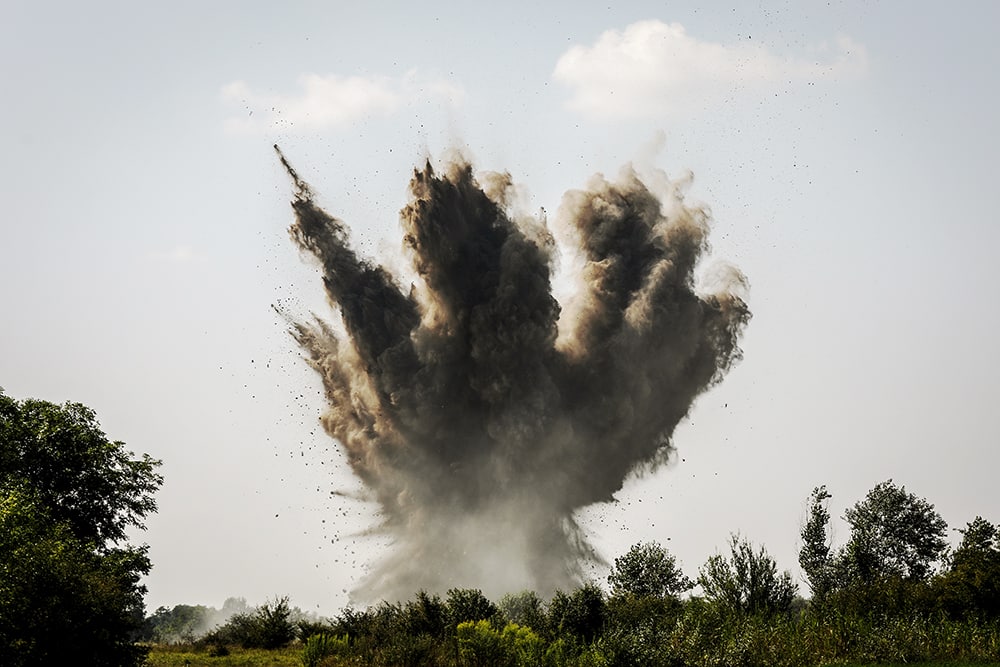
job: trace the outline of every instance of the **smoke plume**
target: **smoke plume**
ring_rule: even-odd
[[[514,187],[508,175],[475,175],[470,164],[458,159],[439,173],[429,163],[413,172],[410,202],[401,212],[404,241],[419,280],[405,288],[385,269],[360,258],[350,246],[346,225],[317,206],[310,188],[275,147],[295,186],[291,239],[321,263],[325,292],[342,319],[345,334],[320,318],[292,324],[292,333],[322,379],[329,408],[321,417],[324,428],[346,451],[350,466],[380,505],[384,528],[394,537],[394,547],[354,592],[355,600],[406,599],[415,591],[475,586],[491,596],[530,588],[545,594],[580,582],[583,562],[596,557],[573,517],[576,509],[611,500],[631,471],[664,462],[672,450],[671,434],[699,394],[720,380],[741,354],[737,341],[751,315],[742,297],[746,279],[732,268],[710,293],[695,285],[694,270],[707,249],[708,213],[684,202],[682,188],[668,188],[658,196],[630,169],[615,183],[596,176],[588,189],[566,193],[558,220],[576,241],[582,265],[577,293],[564,309],[553,295],[553,269],[557,246],[545,219],[513,212]]]

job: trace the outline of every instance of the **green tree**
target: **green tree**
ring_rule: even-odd
[[[446,614],[449,629],[453,632],[459,623],[467,621],[492,620],[497,614],[499,609],[478,589],[451,589],[447,591]]]
[[[530,628],[537,632],[543,631],[546,626],[546,620],[543,600],[533,591],[528,590],[518,593],[508,593],[501,598],[498,604],[499,610],[506,620],[519,626]]]
[[[189,643],[194,641],[207,629],[209,614],[209,609],[201,604],[196,606],[180,604],[170,609],[161,606],[150,616],[146,618],[141,638],[146,641],[152,641],[163,644],[180,643]]]
[[[708,599],[730,612],[742,615],[770,615],[789,611],[797,589],[788,571],[778,572],[776,563],[767,553],[763,546],[755,552],[750,542],[734,534],[730,539],[730,554],[728,558],[720,554],[713,555],[699,571],[698,581]]]
[[[136,460],[121,442],[110,442],[100,428],[92,410],[72,402],[62,406],[39,400],[17,401],[0,392],[0,623],[0,665],[60,664],[125,665],[142,663],[144,652],[133,645],[133,638],[142,627],[144,587],[139,580],[151,567],[146,548],[128,545],[125,534],[129,527],[143,528],[143,519],[157,508],[152,495],[163,480],[154,470],[160,463],[146,456]]]
[[[588,582],[574,591],[570,595],[557,591],[550,602],[548,611],[550,632],[555,636],[572,636],[590,643],[601,631],[607,618],[607,606],[602,589],[593,582]]]
[[[866,497],[845,512],[845,518],[851,527],[851,538],[838,556],[841,578],[867,584],[883,578],[900,578],[915,581],[925,581],[932,571],[932,567],[941,557],[947,545],[946,538],[947,524],[928,501],[906,491],[905,487],[897,487],[890,479],[875,486]]]
[[[237,644],[245,648],[275,649],[288,645],[296,636],[296,625],[292,620],[288,596],[264,603],[254,611],[235,614],[222,626],[206,635],[206,641],[223,645]]]
[[[948,560],[948,568],[935,583],[938,590],[942,607],[953,617],[977,616],[992,619],[1000,617],[1000,527],[978,516],[961,531],[963,538],[961,543]]]
[[[78,402],[60,405],[31,398],[20,402],[0,393],[0,486],[27,490],[36,502],[45,507],[53,520],[66,524],[77,538],[103,546],[125,542],[129,527],[144,528],[143,519],[157,510],[153,495],[162,483],[162,478],[155,470],[161,463],[147,455],[137,458],[119,441],[110,441],[100,427],[94,411]]]
[[[694,584],[677,566],[675,557],[659,544],[655,542],[634,544],[625,555],[616,558],[608,579],[613,595],[632,595],[636,597],[676,598],[682,593],[692,588]]]
[[[799,564],[805,574],[814,600],[821,601],[832,590],[834,583],[834,566],[828,532],[830,517],[828,509],[828,501],[831,497],[824,485],[814,489],[810,497],[809,512],[808,517],[801,531],[802,545],[799,552]]]
[[[419,591],[414,600],[409,601],[402,607],[400,622],[406,633],[414,636],[424,634],[436,637],[444,636],[448,627],[447,618],[447,607],[438,595],[429,594],[425,591]]]
[[[132,635],[142,624],[144,588],[139,585],[139,577],[150,569],[144,549],[111,549],[99,551],[90,543],[75,536],[65,524],[54,521],[43,506],[20,490],[0,490],[0,664],[10,667],[34,665],[85,664],[97,666],[139,665],[144,661],[146,651],[133,644]]]

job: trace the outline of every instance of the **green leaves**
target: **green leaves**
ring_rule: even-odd
[[[933,564],[939,560],[947,545],[946,536],[947,524],[929,502],[906,491],[905,487],[896,487],[890,479],[875,486],[866,497],[845,512],[845,518],[851,526],[851,537],[841,557],[851,574],[864,582],[871,582],[884,577],[897,577],[914,580],[925,580],[931,573]]]
[[[814,599],[821,601],[834,586],[834,575],[828,531],[830,516],[826,503],[831,497],[824,485],[814,489],[810,497],[809,516],[801,531],[802,546],[799,552],[799,563],[806,577]]]
[[[38,400],[16,401],[0,392],[0,664],[15,666],[33,664],[135,665],[142,663],[146,651],[133,644],[131,637],[142,622],[144,589],[139,579],[151,569],[146,549],[125,544],[127,528],[142,527],[142,519],[157,508],[152,495],[163,480],[154,470],[160,464],[146,455],[136,460],[121,442],[109,441],[98,425],[94,412],[81,404],[68,403],[62,406]]]
[[[613,595],[632,595],[638,597],[676,598],[682,593],[692,588],[694,584],[679,568],[674,557],[666,549],[656,542],[634,544],[627,554],[615,559],[613,568],[608,578]]]
[[[139,576],[149,570],[149,561],[144,548],[116,548],[98,552],[92,543],[79,539],[65,525],[53,520],[44,508],[19,490],[0,491],[0,664],[12,666],[34,664],[61,664],[126,665],[140,663],[145,652],[131,643],[128,636],[141,619],[143,589],[139,584]]]
[[[0,488],[19,488],[28,492],[47,508],[54,519],[67,524],[76,536],[103,545],[125,541],[128,527],[143,528],[143,519],[157,509],[153,494],[163,482],[156,469],[161,463],[147,455],[137,458],[123,447],[125,443],[107,440],[92,409],[77,403],[56,404],[32,399],[18,402],[0,393]]]
[[[718,554],[711,556],[699,572],[698,581],[708,599],[719,604],[730,612],[739,615],[769,615],[788,611],[794,598],[797,588],[788,571],[778,572],[776,563],[767,553],[763,546],[756,552],[748,541],[734,534],[730,540],[730,558]]]

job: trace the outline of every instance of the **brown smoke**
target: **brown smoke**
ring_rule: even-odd
[[[693,271],[707,248],[707,212],[686,205],[678,188],[659,198],[630,170],[615,184],[597,177],[587,190],[567,193],[560,214],[578,240],[584,264],[571,322],[552,294],[552,270],[556,244],[544,220],[514,215],[509,200],[514,188],[508,175],[476,178],[470,165],[459,160],[439,174],[429,164],[415,171],[410,186],[412,200],[401,213],[405,244],[421,283],[404,290],[386,270],[359,258],[349,246],[346,225],[315,205],[312,191],[278,151],[295,185],[293,240],[320,261],[326,293],[343,320],[346,339],[321,319],[293,323],[293,334],[322,378],[330,408],[321,418],[326,431],[346,449],[351,467],[377,500],[395,546],[353,595],[361,601],[408,598],[414,591],[474,586],[492,595],[529,588],[545,593],[579,583],[584,560],[596,557],[573,518],[576,509],[610,500],[632,470],[664,462],[672,449],[671,434],[701,392],[720,380],[741,354],[737,341],[751,314],[741,296],[746,281],[735,268],[714,294],[696,290]]]

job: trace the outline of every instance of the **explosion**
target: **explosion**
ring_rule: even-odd
[[[291,239],[320,262],[327,297],[342,319],[344,334],[319,317],[307,322],[292,321],[292,333],[322,380],[329,407],[320,419],[326,431],[344,448],[352,469],[380,506],[384,529],[395,538],[393,547],[353,593],[355,600],[404,599],[420,589],[438,593],[452,587],[475,587],[492,596],[528,588],[545,594],[580,583],[585,561],[598,558],[573,517],[579,508],[611,500],[632,470],[664,463],[673,449],[671,436],[699,394],[719,381],[741,355],[737,342],[751,315],[743,298],[747,280],[728,266],[710,292],[695,283],[695,271],[708,247],[708,211],[684,202],[683,188],[674,184],[658,195],[630,168],[614,183],[597,175],[587,189],[565,194],[558,221],[574,236],[582,262],[576,293],[564,306],[553,296],[553,269],[558,247],[544,217],[521,215],[513,210],[514,185],[509,175],[477,174],[461,159],[436,172],[428,161],[410,180],[411,202],[400,212],[405,245],[419,280],[406,289],[385,269],[360,258],[350,246],[347,226],[315,205],[313,192],[275,146],[295,186]]]

